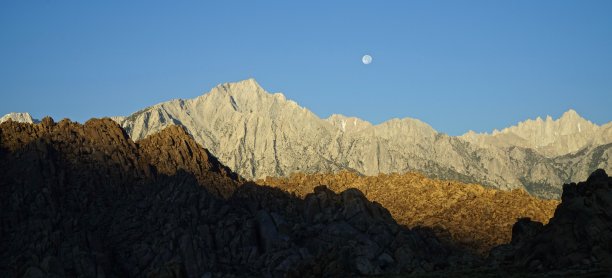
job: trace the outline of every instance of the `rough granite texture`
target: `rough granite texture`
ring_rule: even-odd
[[[557,269],[579,268],[586,269],[608,269],[607,275],[598,277],[609,277],[612,272],[612,177],[608,176],[604,170],[598,169],[584,182],[565,184],[563,188],[562,202],[557,208],[554,215],[546,225],[529,219],[522,219],[513,226],[511,243],[500,246],[493,250],[488,262],[494,266],[511,265],[538,271]]]
[[[436,132],[430,125],[415,119],[393,119],[376,126],[360,119],[334,115],[324,120],[279,93],[271,94],[260,87],[254,79],[240,82],[220,84],[208,93],[193,99],[177,99],[148,107],[127,117],[114,117],[136,141],[157,132],[170,125],[182,125],[197,141],[231,169],[247,179],[260,179],[269,176],[287,176],[295,172],[315,173],[354,170],[366,175],[384,173],[419,171],[430,177],[473,182],[505,190],[522,188],[537,196],[549,198],[559,198],[562,184],[584,179],[598,167],[612,172],[612,124],[599,127],[581,118],[573,111],[569,111],[559,120],[529,121],[490,136],[471,134],[455,137]]]
[[[612,142],[612,123],[599,126],[579,116],[575,110],[570,109],[561,116],[561,118],[554,120],[548,115],[544,121],[539,117],[534,120],[530,119],[520,123],[516,126],[505,128],[500,131],[496,130],[491,134],[478,134],[471,131],[459,137],[482,147],[489,147],[506,148],[514,146],[533,149],[539,153],[548,157],[553,157],[570,154],[579,151],[587,146],[597,146],[607,144]]]
[[[300,189],[300,196],[275,188],[244,182],[197,144],[182,127],[171,127],[134,143],[119,126],[110,119],[90,120],[83,125],[65,120],[58,123],[46,117],[39,125],[10,121],[0,124],[0,250],[0,277],[336,277],[416,275],[427,277],[498,277],[502,276],[529,277],[547,275],[551,277],[605,277],[610,274],[612,181],[602,169],[594,172],[585,183],[565,185],[562,201],[548,225],[521,218],[513,227],[511,244],[496,247],[485,261],[436,236],[436,230],[424,227],[410,229],[397,223],[390,212],[377,202],[368,201],[366,194],[386,202],[384,187],[389,187],[388,195],[399,189],[377,177],[378,187],[365,186],[366,193],[354,188],[336,192],[324,186],[316,186],[313,192],[306,194]],[[446,197],[440,188],[450,191],[451,216],[475,220],[468,215],[473,212],[486,230],[495,212],[508,213],[503,210],[488,210],[473,199],[500,200],[494,206],[505,207],[504,196],[515,194],[521,204],[521,192],[499,192],[468,184],[456,195],[442,184],[426,182],[405,186],[423,194],[422,199],[434,200],[430,204],[415,202],[434,216],[441,216],[439,224],[449,220],[434,210],[438,202]],[[459,202],[472,203],[457,213],[452,213]],[[350,173],[340,173],[341,179],[362,179]],[[413,210],[402,217],[420,216]],[[534,208],[528,201],[523,203],[528,211]],[[395,203],[402,209],[411,207]]]
[[[370,202],[359,190],[351,189],[336,193],[322,186],[316,188],[302,199],[275,188],[260,186],[250,183],[240,184],[240,179],[201,147],[181,127],[172,127],[134,143],[119,126],[110,119],[90,120],[83,125],[65,120],[58,123],[47,117],[40,124],[27,124],[11,121],[0,124],[0,249],[0,277],[285,277],[358,276],[423,272],[454,267],[465,267],[480,262],[477,258],[443,243],[428,228],[408,229],[396,223],[389,212],[378,203]]]
[[[429,179],[418,173],[390,174],[380,174],[376,176],[363,176],[349,172],[341,172],[333,174],[308,174],[296,173],[287,178],[270,177],[256,182],[276,187],[289,192],[294,192],[299,196],[304,196],[317,186],[324,185],[336,192],[341,192],[350,188],[355,188],[363,192],[368,199],[379,203],[389,210],[397,222],[410,228],[421,226],[434,228],[437,235],[481,254],[487,254],[492,247],[510,242],[513,225],[517,219],[527,217],[545,223],[552,217],[555,209],[560,202],[556,200],[542,200],[529,195],[524,190],[503,191],[484,188],[476,184],[465,184],[460,182]]]

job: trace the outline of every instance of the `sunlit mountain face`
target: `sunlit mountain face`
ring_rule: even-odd
[[[375,125],[358,118],[335,114],[324,120],[280,93],[268,93],[253,78],[239,82],[221,84],[205,94],[193,99],[178,99],[150,106],[128,116],[114,118],[134,138],[139,139],[172,125],[183,125],[197,142],[207,148],[225,164],[247,179],[260,179],[268,176],[285,177],[297,172],[314,173],[347,170],[367,175],[376,175],[380,173],[400,173],[418,171],[430,177],[477,183],[502,190],[522,189],[542,198],[559,199],[563,182],[586,179],[591,172],[598,168],[611,171],[612,124],[599,126],[579,116],[574,110],[570,110],[556,120],[552,118],[529,120],[490,134],[467,133],[456,137],[440,133],[424,122],[413,118],[394,119]]]

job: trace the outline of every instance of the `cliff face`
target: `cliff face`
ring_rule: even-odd
[[[390,211],[391,215],[401,224],[410,227],[422,226],[435,228],[437,235],[485,255],[492,247],[510,242],[512,232],[512,227],[518,218],[529,217],[535,220],[546,223],[553,213],[559,202],[555,200],[542,200],[531,196],[522,190],[506,191],[487,189],[475,184],[466,184],[454,181],[434,180],[415,173],[395,174],[381,174],[377,176],[361,176],[347,171],[334,174],[294,174],[287,178],[268,178],[257,182],[280,188],[289,192],[294,192],[299,196],[304,196],[316,186],[325,185],[335,192],[341,192],[350,188],[355,188],[363,192],[368,199],[379,203]]]
[[[82,125],[65,120],[57,123],[46,117],[40,124],[24,124],[11,121],[0,124],[0,247],[0,277],[63,277],[67,276],[156,277],[200,277],[208,275],[269,276],[367,275],[417,272],[475,264],[477,260],[440,242],[430,230],[424,228],[411,230],[398,225],[381,205],[368,201],[360,191],[352,189],[337,193],[320,186],[302,199],[277,189],[251,184],[240,184],[240,179],[201,147],[180,127],[172,127],[134,143],[121,128],[109,119],[91,120]]]
[[[146,108],[127,117],[113,118],[121,124],[132,138],[140,139],[172,125],[182,125],[203,146],[230,168],[247,179],[259,179],[268,176],[287,176],[295,172],[315,173],[354,170],[366,175],[385,173],[419,171],[430,177],[474,182],[505,190],[521,188],[540,197],[559,198],[561,191],[560,184],[585,178],[598,167],[612,172],[612,135],[610,125],[599,127],[581,118],[572,110],[557,121],[528,121],[493,135],[468,134],[455,138],[437,132],[427,124],[415,119],[394,119],[378,125],[373,125],[360,119],[336,115],[324,120],[280,94],[270,94],[260,87],[254,79],[240,82],[221,84],[206,94],[193,99],[168,101]]]

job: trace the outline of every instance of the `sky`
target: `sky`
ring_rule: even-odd
[[[150,105],[176,98],[192,98],[207,92],[217,84],[254,78],[269,92],[279,92],[323,118],[335,113],[358,117],[376,124],[394,118],[417,118],[446,134],[459,135],[471,130],[483,132],[512,125],[529,118],[550,115],[556,118],[570,108],[597,124],[612,121],[612,1],[538,1],[526,0],[504,1],[235,1],[32,1],[0,0],[0,114],[29,111],[36,119],[48,115],[58,120],[65,118],[83,122],[92,117],[128,115]],[[372,64],[364,65],[361,59],[366,54],[373,56]]]

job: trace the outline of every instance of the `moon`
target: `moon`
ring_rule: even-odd
[[[371,63],[372,62],[372,58],[371,56],[366,54],[366,55],[363,56],[362,59],[363,64],[367,65]]]

